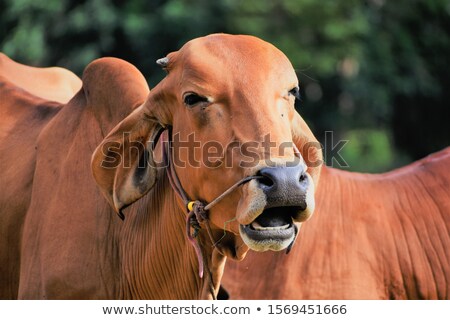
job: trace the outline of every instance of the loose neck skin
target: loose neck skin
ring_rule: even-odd
[[[126,218],[118,236],[120,243],[119,255],[121,260],[121,298],[128,299],[212,299],[211,288],[212,283],[213,289],[217,295],[225,258],[213,250],[210,245],[203,229],[199,232],[198,239],[203,250],[205,269],[204,279],[200,278],[198,272],[199,268],[194,249],[187,239],[185,233],[185,223],[186,215],[179,206],[175,194],[170,186],[165,171],[161,170],[157,184],[151,192],[132,206],[125,214]]]

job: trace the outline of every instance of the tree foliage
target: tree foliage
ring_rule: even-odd
[[[305,0],[224,0],[220,1],[198,0],[98,0],[94,1],[58,0],[37,1],[33,0],[0,0],[0,50],[18,61],[37,66],[58,65],[71,69],[80,75],[85,66],[94,59],[103,56],[116,56],[132,62],[143,72],[152,86],[164,75],[154,64],[155,60],[178,48],[192,38],[216,32],[252,34],[271,42],[282,50],[291,60],[298,73],[304,98],[298,109],[321,140],[325,131],[333,131],[336,139],[349,139],[343,152],[351,170],[378,171],[389,169],[447,146],[450,140],[450,127],[447,123],[450,119],[450,77],[447,66],[450,55],[450,0],[349,0],[345,1],[325,0],[321,1]]]

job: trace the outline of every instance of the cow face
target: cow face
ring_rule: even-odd
[[[214,227],[242,238],[251,249],[259,251],[284,249],[295,239],[295,223],[301,223],[310,217],[314,209],[314,184],[318,182],[321,160],[321,151],[315,138],[294,108],[294,102],[298,93],[298,80],[291,64],[284,54],[270,44],[250,36],[214,35],[190,41],[180,50],[158,61],[169,73],[151,92],[146,102],[115,128],[96,151],[93,158],[94,176],[113,207],[118,211],[143,196],[155,184],[155,172],[152,151],[143,147],[132,150],[133,141],[143,142],[151,140],[160,127],[170,127],[173,141],[173,161],[176,172],[185,191],[192,200],[198,199],[208,203],[237,181],[248,176],[258,177],[232,193],[210,211],[209,218]],[[105,146],[117,144],[119,149],[128,151],[130,166],[117,168],[112,171],[107,168],[99,169],[99,164],[112,155],[104,154]],[[129,133],[129,140],[124,140],[124,133]],[[142,166],[144,158],[148,165]]]

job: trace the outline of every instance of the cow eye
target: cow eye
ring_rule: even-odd
[[[189,93],[184,96],[184,102],[187,106],[192,107],[201,102],[208,102],[208,99],[205,97],[203,97],[194,93]]]
[[[298,86],[295,87],[290,90],[289,89],[289,94],[293,96],[298,100],[301,100],[300,91]]]

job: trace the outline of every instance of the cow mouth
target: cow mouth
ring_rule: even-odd
[[[240,225],[240,232],[241,236],[250,249],[257,251],[265,251],[269,250],[278,251],[285,249],[295,240],[296,234],[296,228],[293,219],[302,209],[296,206],[290,207],[276,207],[265,209],[252,223],[245,225]]]

